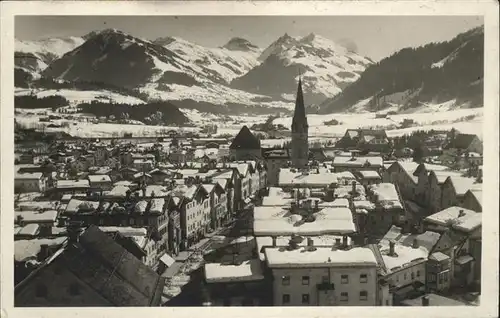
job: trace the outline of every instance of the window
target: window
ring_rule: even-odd
[[[396,282],[399,282],[399,275],[396,275]]]
[[[407,273],[404,273],[404,280],[407,280]]]
[[[309,276],[302,276],[302,285],[309,285]]]
[[[360,283],[367,283],[367,274],[360,274]]]
[[[341,292],[340,295],[340,301],[348,301],[348,292]]]
[[[443,275],[439,275],[439,284],[442,284],[443,282]]]
[[[415,274],[413,271],[411,274],[411,278],[412,280],[415,279]]]
[[[360,299],[360,300],[364,301],[367,300],[368,293],[366,292],[368,291],[360,291],[359,295]]]
[[[302,304],[309,304],[310,298],[309,299],[309,294],[302,294]]]
[[[348,284],[349,280],[348,282],[348,275],[344,274],[345,275],[341,275],[341,283],[344,284]]]
[[[69,291],[70,295],[74,296],[79,295],[80,295],[80,286],[76,283],[72,283],[69,287]]]
[[[290,295],[288,294],[283,294],[282,297],[282,304],[286,304],[290,303]]]
[[[448,273],[444,273],[443,276],[444,283],[445,282],[449,281],[448,280]]]
[[[290,285],[290,276],[286,275],[284,276],[282,276],[282,285]]]
[[[418,277],[420,277],[420,270],[417,270],[416,275]]]

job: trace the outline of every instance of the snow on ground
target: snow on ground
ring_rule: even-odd
[[[457,109],[446,111],[425,112],[406,114],[391,115],[386,118],[375,118],[375,113],[337,114],[318,115],[314,114],[308,115],[309,132],[310,136],[323,137],[342,137],[347,129],[368,128],[381,128],[387,130],[387,134],[391,137],[406,134],[416,130],[448,130],[454,128],[463,133],[473,133],[478,135],[482,135],[483,108],[471,108],[469,109]],[[291,126],[292,117],[284,117],[273,120],[273,124],[281,124],[287,127]],[[400,129],[397,126],[405,119],[409,119],[414,121],[415,127]],[[339,120],[339,125],[326,126],[322,123],[334,119]],[[476,116],[472,119],[466,117],[468,116]]]
[[[15,96],[29,95],[33,92],[37,97],[41,98],[51,96],[61,96],[67,99],[72,105],[76,105],[80,103],[89,103],[93,101],[108,102],[124,103],[137,105],[146,103],[142,100],[135,97],[123,95],[105,90],[101,91],[92,91],[94,90],[85,91],[65,89],[36,90],[16,88],[15,91]]]

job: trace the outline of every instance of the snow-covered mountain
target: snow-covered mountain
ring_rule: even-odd
[[[447,109],[475,107],[483,107],[484,30],[482,26],[460,34],[451,40],[439,43],[432,43],[416,48],[405,48],[369,67],[356,82],[344,89],[341,93],[319,105],[319,112],[325,114],[334,112],[387,111],[403,112],[424,111],[431,105],[441,105]]]
[[[228,84],[233,79],[243,75],[258,64],[258,57],[262,50],[246,40],[239,38],[233,38],[227,44],[220,48],[209,48],[177,38],[170,37],[156,39],[153,43],[161,45],[170,50],[176,53],[181,57],[199,67],[202,72],[211,75],[211,79],[216,82]]]
[[[66,53],[74,49],[84,43],[84,38],[71,36],[72,37],[58,38],[49,38],[40,40],[28,41],[15,40],[15,51],[25,53],[31,53],[38,57],[47,64],[49,64],[54,60],[62,56]]]
[[[322,102],[326,99],[333,96],[358,79],[367,66],[373,63],[369,58],[361,56],[330,40],[312,33],[299,39],[286,34],[279,38],[263,51],[258,59],[262,62],[246,74],[232,81],[231,86],[235,88],[258,94],[266,95],[287,100],[293,100],[299,76],[302,76],[305,98],[309,104]]]
[[[257,64],[258,50],[244,52],[222,48],[208,49],[179,39],[167,38],[153,42],[137,38],[114,29],[110,29],[93,34],[80,46],[51,63],[43,72],[44,76],[61,80],[72,81],[101,82],[112,85],[137,90],[153,99],[201,102],[224,106],[234,104],[256,106],[266,101],[269,107],[289,107],[286,103],[272,101],[269,97],[253,94],[228,87],[227,81]]]
[[[85,40],[81,37],[67,37],[65,38],[50,38],[39,40],[27,41],[29,40],[15,40],[15,69],[16,85],[26,86],[27,82],[41,78],[41,73],[51,62],[65,54],[67,52],[82,44]]]

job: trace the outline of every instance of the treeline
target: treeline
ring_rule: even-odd
[[[359,80],[345,88],[341,93],[321,104],[321,113],[344,110],[360,100],[375,96],[379,98],[398,92],[422,90],[410,101],[411,106],[418,106],[420,101],[428,101],[433,100],[438,102],[456,98],[463,102],[465,101],[482,102],[482,86],[484,55],[484,32],[482,26],[459,35],[450,41],[439,43],[432,43],[416,48],[405,48],[373,65],[369,66],[362,74]],[[440,67],[431,67],[434,64],[448,57],[450,59]]]
[[[130,119],[140,121],[149,124],[174,124],[179,125],[189,123],[189,119],[174,105],[168,102],[163,102],[159,101],[140,105],[134,105],[123,103],[108,103],[97,101],[93,101],[90,103],[82,103],[77,106],[80,112],[90,113],[98,117],[114,118],[118,120],[123,119]]]
[[[105,90],[119,94],[138,98],[146,101],[150,98],[147,94],[139,92],[138,90],[123,87],[103,82],[97,81],[84,81],[80,80],[70,81],[58,81],[52,78],[42,76],[41,78],[32,82],[32,87],[36,88],[49,89],[61,89],[80,90],[85,91],[94,90],[96,91]]]
[[[70,105],[67,99],[61,96],[56,96],[38,97],[35,95],[24,95],[22,96],[15,96],[14,104],[15,108],[35,109],[42,108],[52,108],[52,109],[66,106]]]

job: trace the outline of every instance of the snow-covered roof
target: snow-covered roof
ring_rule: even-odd
[[[137,202],[134,208],[134,212],[143,214],[144,213],[146,212],[146,207],[147,209],[148,202],[144,200],[140,200],[142,201]]]
[[[43,212],[33,211],[24,211],[20,212],[16,211],[15,213],[15,217],[21,216],[24,222],[27,223],[34,223],[41,222],[39,223],[48,222],[55,222],[57,218],[58,214],[58,211],[52,210],[48,210]]]
[[[472,178],[453,176],[449,176],[448,179],[450,181],[453,186],[457,195],[465,195],[466,191],[474,189],[475,190],[481,190],[482,188],[482,184],[480,183],[476,183],[476,179]]]
[[[365,171],[361,171],[359,172],[363,179],[382,179],[377,171],[367,170]]]
[[[307,239],[311,239],[315,247],[330,247],[330,248],[336,244],[339,239],[341,243],[344,236],[334,235],[322,235],[318,236],[311,236],[303,237],[303,241],[297,244],[300,246],[307,246]],[[256,239],[257,249],[259,252],[259,256],[262,261],[265,260],[264,247],[272,247],[273,242],[271,236],[259,236],[254,239]],[[276,236],[276,247],[284,247],[288,246],[292,236]],[[352,241],[351,237],[346,236],[347,240],[347,245],[351,247]]]
[[[425,218],[425,221],[439,225],[443,226],[447,226],[451,224],[453,228],[462,231],[469,232],[473,230],[482,225],[482,214],[474,211],[459,207],[453,206]]]
[[[261,207],[254,208],[254,222],[253,226],[255,235],[293,235],[291,234],[308,235],[341,234],[356,232],[356,230],[351,211],[347,208],[323,208],[319,212],[313,213],[314,221],[310,222],[305,222],[301,216],[297,214],[291,214],[289,210],[278,207]]]
[[[228,182],[227,179],[213,179],[213,182],[217,182],[224,190],[226,187]]]
[[[364,209],[369,211],[375,209],[375,205],[371,202],[367,200],[359,200],[357,201],[353,201],[354,207],[357,209]]]
[[[37,210],[54,209],[56,208],[59,201],[25,201],[27,202],[22,202],[18,203],[18,207],[21,211],[28,210]]]
[[[227,265],[218,263],[211,263],[205,264],[205,278],[208,283],[216,283],[239,282],[263,280],[265,278],[262,271],[260,259],[253,259],[245,261],[240,264],[236,265],[232,264]]]
[[[106,226],[99,226],[99,229],[104,232],[117,232],[126,237],[141,236],[145,237],[147,234],[147,229],[145,228],[128,227]]]
[[[70,214],[78,213],[81,208],[83,208],[89,210],[96,210],[99,206],[99,202],[95,201],[87,201],[75,199],[71,199],[68,203],[66,207],[65,213]]]
[[[165,203],[165,199],[163,198],[153,198],[151,201],[150,213],[153,213],[160,214],[163,212],[163,208]]]
[[[394,249],[394,255],[388,255],[390,247],[387,241],[381,241],[379,244],[379,248],[382,255],[382,259],[385,264],[388,273],[396,272],[411,265],[427,260],[428,256],[428,252],[426,248],[420,246],[416,248],[399,244],[395,244]]]
[[[19,235],[34,236],[38,233],[40,226],[37,224],[31,223],[33,224],[29,224],[21,228],[22,229],[18,232],[16,233]]]
[[[125,197],[128,190],[129,192],[130,188],[126,186],[118,185],[114,187],[113,186],[112,190],[105,192],[105,195],[109,196],[118,197]]]
[[[295,201],[294,200],[293,198],[286,198],[279,196],[265,196],[267,197],[263,197],[262,204],[260,205],[265,206],[290,206],[291,202]]]
[[[360,157],[353,157],[355,158],[344,156],[337,156],[333,159],[332,166],[345,166],[360,167],[365,165],[368,164],[373,167],[382,167],[383,165],[383,158],[381,157],[374,157],[370,156]]]
[[[35,172],[31,173],[16,173],[15,178],[15,179],[20,180],[34,180],[34,179],[38,180],[42,178],[43,177],[43,173],[41,172]]]
[[[449,256],[441,252],[434,252],[429,256],[429,260],[430,259],[440,262],[444,260],[446,260],[450,258]]]
[[[56,184],[56,188],[86,188],[90,187],[89,181],[87,180],[58,180]]]
[[[140,178],[145,176],[146,177],[150,178],[152,177],[149,173],[139,172],[137,174],[136,172],[133,176],[134,179]]]
[[[66,239],[66,237],[59,237],[51,239],[40,239],[20,240],[14,241],[14,255],[15,261],[22,262],[26,260],[31,258],[35,258],[40,251],[42,245],[46,244],[49,246],[54,246],[61,245]]]
[[[91,183],[106,182],[111,182],[111,178],[107,175],[89,175],[88,178]]]
[[[137,184],[131,181],[123,180],[121,181],[116,182],[112,185],[116,186],[120,186],[129,187],[136,185]]]
[[[402,228],[393,225],[381,240],[384,244],[388,246],[391,240],[398,243],[402,245],[411,247],[415,242],[421,247],[425,248],[429,254],[433,248],[439,240],[441,236],[441,234],[431,231],[427,231],[423,233],[418,234],[404,233],[406,234],[401,233]]]
[[[401,203],[399,200],[399,196],[394,184],[388,183],[381,183],[379,184],[374,184],[369,186],[369,190],[376,196],[377,203],[378,203],[386,209],[391,208],[403,208]]]
[[[318,247],[311,251],[306,247],[301,247],[291,250],[282,247],[280,248],[265,248],[265,254],[267,263],[270,268],[311,267],[331,267],[344,266],[346,267],[359,265],[366,266],[376,266],[377,262],[373,253],[369,248],[362,247],[358,247],[347,250],[335,250],[330,247]]]
[[[250,165],[247,163],[228,163],[228,166],[232,168],[236,168],[238,172],[241,176],[246,176],[249,171]]]
[[[324,169],[318,173],[314,170],[310,170],[309,172],[305,173],[298,171],[293,172],[292,169],[285,168],[281,168],[279,172],[279,186],[295,186],[318,187],[324,187],[328,186],[333,183],[337,183],[338,180],[336,174]]]

